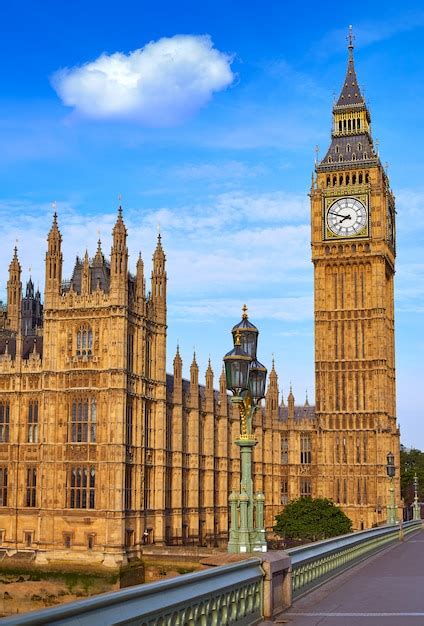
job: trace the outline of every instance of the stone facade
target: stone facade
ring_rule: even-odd
[[[311,234],[315,281],[315,333],[317,460],[317,492],[342,504],[356,526],[369,526],[385,519],[388,482],[386,471],[387,453],[394,452],[396,465],[399,469],[399,432],[396,421],[394,334],[394,280],[396,247],[395,234],[395,202],[386,173],[373,144],[370,113],[359,88],[354,65],[353,46],[350,40],[347,72],[340,96],[334,107],[331,144],[323,160],[317,164],[311,190]],[[399,502],[399,470],[394,487]]]
[[[215,391],[214,376],[210,363],[201,383],[195,356],[186,380],[178,349],[174,359],[172,375],[166,373],[167,285],[164,250],[159,236],[153,256],[150,291],[146,294],[144,265],[140,256],[133,275],[128,269],[127,231],[119,208],[110,258],[104,256],[100,243],[94,257],[77,258],[71,281],[62,280],[62,240],[55,214],[48,236],[44,304],[30,281],[23,297],[19,262],[16,248],[9,269],[6,306],[0,304],[0,549],[34,551],[38,562],[84,560],[115,568],[140,553],[144,543],[224,546],[228,538],[228,497],[240,482],[239,448],[233,443],[239,434],[240,421],[226,391],[223,373]],[[266,528],[271,531],[274,517],[288,501],[301,495],[328,497],[339,503],[350,516],[356,529],[384,522],[389,493],[385,467],[387,452],[392,451],[399,467],[399,432],[395,422],[393,281],[395,250],[394,227],[394,201],[385,171],[372,147],[368,112],[357,87],[350,49],[347,77],[335,110],[331,148],[316,170],[311,189],[312,251],[315,273],[316,409],[307,403],[297,407],[291,390],[286,404],[280,398],[277,375],[272,365],[266,398],[254,417],[254,431],[258,442],[254,450],[254,491],[264,492]],[[327,223],[327,214],[336,199],[355,198],[364,205],[368,223],[363,233],[333,233]],[[358,137],[358,120],[368,143]],[[399,503],[399,482],[397,477],[394,490]],[[357,148],[367,144],[367,154]]]

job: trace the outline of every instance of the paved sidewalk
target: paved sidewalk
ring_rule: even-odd
[[[273,622],[266,622],[263,624],[302,626],[424,626],[424,530],[410,534],[404,542],[400,542],[381,553],[356,566],[294,603],[292,607]]]

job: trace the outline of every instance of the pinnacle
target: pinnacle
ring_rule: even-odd
[[[196,359],[196,354],[195,349],[193,353],[193,358],[191,366],[194,367],[198,367],[198,365]]]
[[[174,365],[177,362],[181,363],[182,361],[180,354],[179,348],[179,344],[177,343],[176,351],[174,359]]]
[[[356,75],[354,63],[353,49],[354,49],[353,43],[354,37],[352,33],[351,27],[349,27],[348,43],[349,41],[348,50],[348,64],[344,83],[339,97],[334,108],[343,107],[351,105],[365,105],[364,99],[360,91]]]

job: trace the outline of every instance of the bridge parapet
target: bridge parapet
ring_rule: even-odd
[[[387,525],[368,530],[353,533],[287,550],[291,558],[292,568],[292,598],[296,599],[312,590],[326,580],[386,547],[390,543],[403,538],[403,535],[421,528],[422,522],[418,521],[404,522],[402,526],[396,525]]]
[[[290,561],[286,554],[279,552],[279,559],[275,555],[266,571],[262,568],[263,558],[252,558],[154,583],[141,585],[52,608],[0,620],[9,626],[76,626],[109,626],[121,624],[128,626],[184,626],[188,624],[233,624],[237,626],[252,626],[259,623],[269,610],[273,612],[286,608],[285,600],[290,598],[290,590],[284,582],[284,567],[287,573]],[[277,588],[272,588],[273,582]]]
[[[243,626],[255,626],[264,619],[269,619],[290,606],[292,599],[296,599],[312,590],[323,582],[364,559],[380,551],[406,534],[421,528],[423,523],[419,520],[405,523],[401,529],[398,525],[384,526],[294,548],[286,552],[272,551],[256,557],[150,584],[145,584],[44,610],[0,619],[0,624],[11,626],[99,626],[177,626],[209,624]]]

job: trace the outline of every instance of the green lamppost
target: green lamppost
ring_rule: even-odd
[[[419,520],[421,519],[421,515],[420,506],[418,502],[418,481],[417,474],[415,473],[413,482],[414,488],[414,494],[413,515],[413,520]]]
[[[226,387],[233,392],[232,402],[238,407],[240,416],[240,433],[235,442],[240,447],[241,472],[240,491],[231,493],[229,498],[230,512],[230,526],[228,552],[243,553],[257,551],[265,552],[267,548],[264,525],[264,496],[261,492],[254,495],[252,473],[252,455],[253,449],[257,442],[252,430],[253,417],[262,399],[265,395],[267,369],[256,359],[257,343],[259,331],[248,319],[246,304],[244,305],[241,322],[232,328],[234,348],[224,356],[226,379]]]
[[[394,496],[394,480],[395,473],[394,456],[392,452],[387,453],[387,465],[386,467],[387,475],[389,478],[390,483],[389,490],[389,503],[387,507],[387,524],[396,524],[397,520]]]

